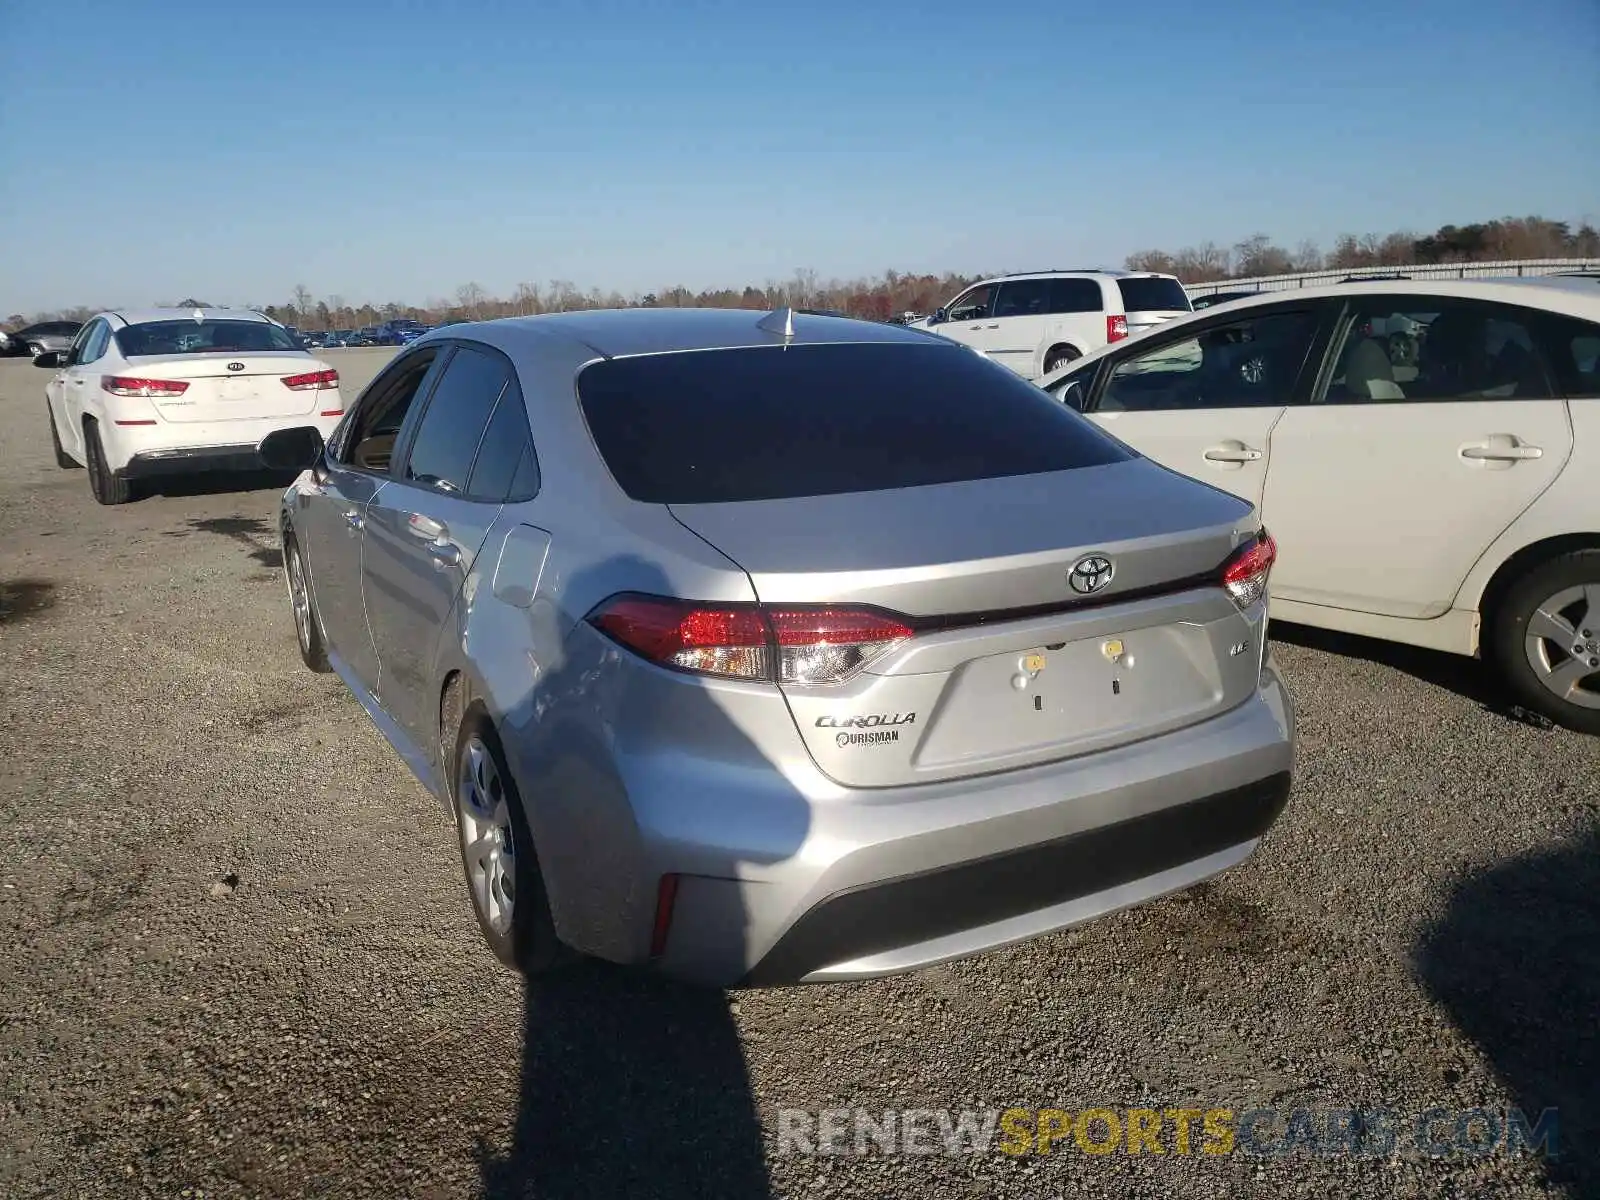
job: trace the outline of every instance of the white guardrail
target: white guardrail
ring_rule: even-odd
[[[1191,299],[1221,292],[1289,290],[1303,287],[1338,283],[1350,279],[1403,276],[1412,279],[1458,279],[1488,277],[1532,277],[1574,272],[1600,272],[1600,258],[1573,258],[1372,267],[1328,270],[1273,276],[1220,280],[1184,286]]]

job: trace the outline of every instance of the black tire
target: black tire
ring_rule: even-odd
[[[45,352],[43,345],[36,342],[31,342],[27,344],[28,354],[30,358],[36,358]]]
[[[291,613],[296,629],[297,645],[304,665],[313,672],[329,673],[331,669],[321,632],[319,616],[302,555],[294,536],[286,531],[283,538],[283,549],[286,583],[291,602]],[[303,595],[304,609],[299,604]]]
[[[116,505],[128,502],[133,497],[131,481],[120,474],[109,469],[106,463],[97,424],[93,421],[85,421],[85,450],[91,491],[96,501],[103,505]]]
[[[60,440],[57,426],[54,420],[53,413],[47,402],[47,414],[55,460],[58,467],[64,469],[78,469],[81,465],[66,453]]]
[[[1044,364],[1044,374],[1048,375],[1063,366],[1081,357],[1081,351],[1071,346],[1054,347],[1047,353]]]
[[[1559,668],[1577,659],[1595,669],[1577,682],[1578,689],[1593,706],[1562,698],[1542,681],[1540,672],[1530,660],[1529,625],[1542,605],[1575,588],[1590,587],[1600,589],[1600,550],[1584,550],[1555,557],[1535,566],[1511,585],[1492,613],[1488,655],[1518,703],[1569,729],[1600,736],[1600,604],[1589,606],[1586,616],[1581,599],[1559,606],[1578,619],[1572,626],[1572,645],[1559,646],[1549,639],[1539,639],[1536,650],[1545,666]]]
[[[567,962],[570,956],[557,937],[532,837],[496,729],[482,708],[470,705],[460,722],[450,763],[449,784],[464,872],[475,917],[489,947],[501,962],[528,977],[546,974]],[[487,793],[503,805],[508,823],[513,892],[508,924],[497,925],[480,900],[480,888],[474,881],[475,864],[468,840],[471,825],[466,780],[472,776],[468,750],[475,745],[485,751],[497,777]]]

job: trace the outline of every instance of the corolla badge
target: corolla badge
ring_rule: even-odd
[[[1096,554],[1083,557],[1074,564],[1068,573],[1068,582],[1072,590],[1080,594],[1092,594],[1105,588],[1111,581],[1114,575],[1114,565],[1108,556]]]

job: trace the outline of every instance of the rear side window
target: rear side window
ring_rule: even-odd
[[[635,501],[671,504],[737,502],[883,490],[1076,469],[1128,460],[1133,453],[1030,383],[962,347],[910,344],[851,344],[753,348],[629,357],[592,364],[577,379],[581,408],[602,458],[620,487]]]
[[[509,380],[509,365],[493,353],[462,347],[451,357],[433,391],[409,452],[404,479],[456,494],[466,494],[478,449],[497,403]]]
[[[1125,312],[1172,311],[1188,312],[1192,310],[1187,294],[1177,280],[1169,277],[1147,277],[1116,280]]]
[[[532,458],[531,436],[521,391],[514,379],[508,382],[496,406],[471,471],[467,489],[471,498],[494,502],[531,499],[537,491],[537,470]]]
[[[1104,303],[1100,284],[1096,279],[1078,278],[1057,278],[1049,281],[1051,301],[1050,312],[1055,313],[1097,313],[1103,311]]]

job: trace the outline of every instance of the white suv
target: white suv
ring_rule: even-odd
[[[909,323],[971,347],[1028,379],[1037,379],[1086,354],[1194,310],[1179,280],[1171,275],[1109,270],[1054,270],[1001,276],[976,283],[926,319]]]

